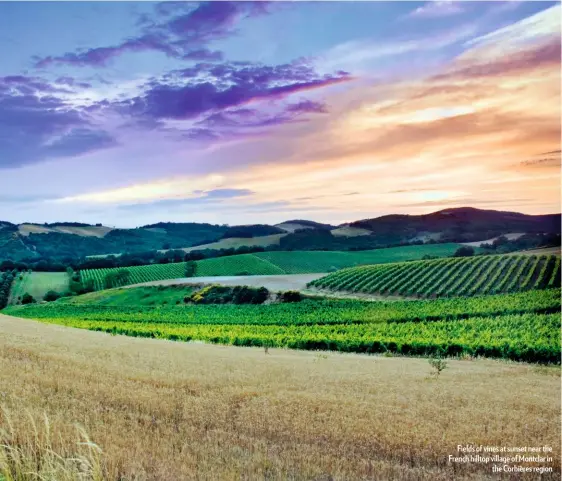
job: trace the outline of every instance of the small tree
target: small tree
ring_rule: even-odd
[[[454,254],[454,257],[466,257],[473,256],[475,252],[473,248],[470,246],[462,246],[457,249]]]
[[[35,301],[35,299],[28,293],[24,293],[24,294],[21,299],[21,303],[23,304],[27,304],[34,303]]]
[[[185,277],[194,277],[195,275],[197,266],[195,262],[190,260],[186,262],[185,271]]]
[[[431,374],[435,376],[437,378],[443,370],[447,368],[447,363],[444,359],[440,357],[436,357],[436,358],[429,359],[429,363],[430,365],[434,370]]]

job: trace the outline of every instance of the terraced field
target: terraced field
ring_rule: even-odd
[[[403,263],[395,263],[382,266],[367,266],[345,269],[313,281],[309,285],[314,288],[339,291],[386,295],[429,297],[469,296],[485,294],[497,294],[560,287],[560,256],[549,256],[499,255],[462,258],[453,258]]]

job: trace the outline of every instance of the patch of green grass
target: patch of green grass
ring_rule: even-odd
[[[217,276],[255,275],[270,275],[285,274],[284,270],[265,259],[260,258],[253,254],[239,255],[208,259],[197,261],[196,277]]]
[[[335,271],[343,268],[369,264],[379,264],[422,259],[425,255],[443,257],[452,256],[460,245],[455,243],[445,243],[443,244],[433,244],[414,246],[406,246],[372,250],[348,252],[340,251],[277,251],[257,253],[254,255],[274,264],[288,274],[294,274]]]
[[[68,290],[69,286],[69,278],[67,273],[53,272],[33,272],[29,273],[25,272],[17,275],[13,284],[11,293],[10,304],[18,304],[25,293],[29,293],[36,301],[40,301],[47,292],[51,290],[62,293]]]
[[[125,288],[99,291],[71,298],[66,298],[59,301],[61,303],[77,305],[118,306],[171,306],[182,304],[185,297],[191,294],[196,288],[192,286],[145,286],[147,287]]]

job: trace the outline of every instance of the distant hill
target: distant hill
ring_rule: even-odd
[[[519,213],[490,210],[484,210],[468,207],[441,210],[434,213],[423,215],[389,215],[371,219],[362,220],[350,223],[349,226],[369,230],[375,235],[399,235],[405,239],[414,238],[421,233],[440,233],[440,241],[470,242],[488,239],[499,235],[511,233],[561,233],[561,214],[539,215],[528,215]]]
[[[512,233],[561,233],[561,214],[532,216],[513,212],[505,212],[464,207],[444,210],[426,215],[392,215],[356,221],[338,226],[301,219],[290,220],[274,225],[263,224],[234,226],[205,223],[181,223],[161,222],[131,229],[120,229],[99,224],[93,225],[75,222],[61,222],[48,224],[26,223],[18,225],[0,220],[0,260],[22,261],[26,260],[57,259],[64,263],[64,259],[74,259],[89,256],[181,249],[197,247],[215,249],[248,246],[259,246],[282,250],[361,250],[415,243],[433,242],[477,242]]]

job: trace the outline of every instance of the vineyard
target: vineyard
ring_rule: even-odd
[[[195,340],[245,346],[273,346],[301,349],[320,349],[367,353],[390,352],[406,355],[464,355],[493,357],[532,362],[560,363],[560,288],[547,290],[467,298],[390,302],[369,302],[353,300],[311,300],[290,304],[248,305],[203,305],[141,306],[127,293],[127,300],[120,305],[116,294],[93,293],[73,299],[63,299],[50,304],[8,308],[3,312],[16,316],[37,319],[44,322],[120,334],[185,341]],[[102,305],[104,295],[118,301],[111,305]]]
[[[311,287],[333,291],[339,291],[374,294],[425,297],[472,296],[476,295],[509,293],[539,289],[546,289],[560,287],[560,256],[550,256],[498,255],[492,256],[464,257],[358,267],[345,269],[328,275],[309,283]]]
[[[440,257],[452,255],[459,246],[453,243],[417,246],[409,246],[354,252],[322,251],[276,251],[245,254],[196,261],[195,277],[213,276],[272,275],[331,272],[342,268],[369,264],[379,264],[409,260],[417,260],[427,255]],[[172,264],[155,264],[143,266],[127,267],[126,269],[130,274],[126,281],[121,282],[119,286],[185,277],[186,263],[174,263]],[[108,274],[119,272],[119,268],[85,270],[81,272],[82,283],[92,279],[96,290],[105,289],[104,280]]]

